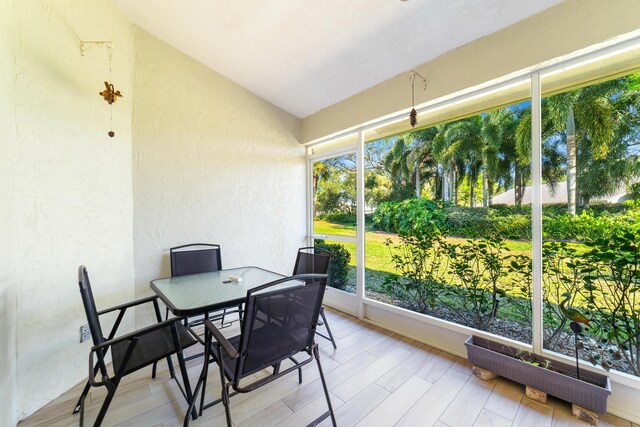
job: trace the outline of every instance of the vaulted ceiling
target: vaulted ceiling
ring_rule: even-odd
[[[212,0],[114,0],[132,22],[188,55],[291,114],[303,118],[451,50],[506,27],[561,2],[557,0],[271,0],[248,0],[234,1]]]

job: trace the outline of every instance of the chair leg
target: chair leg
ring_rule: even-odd
[[[186,397],[188,402],[191,402],[195,400],[194,396],[191,389],[188,375],[185,361],[183,355],[183,350],[179,350],[177,354],[178,361],[182,377],[182,381],[184,386]],[[197,414],[194,407],[191,412],[191,415],[194,420],[197,419]],[[185,414],[188,418],[189,413]],[[173,368],[171,363],[171,369]],[[170,362],[170,356],[169,359]]]
[[[207,373],[206,369],[208,364],[206,362],[197,381],[195,389],[193,392],[189,405],[185,414],[185,418],[183,423],[183,427],[188,427],[189,423],[192,418],[193,417],[189,415],[195,410],[195,406],[198,394],[201,387],[203,387],[203,397],[204,395],[204,388],[206,384]],[[202,408],[200,408],[200,415],[202,415]]]
[[[201,384],[202,384],[200,378],[199,378],[196,384],[195,391],[194,389],[193,397],[185,413],[185,417],[183,423],[183,427],[188,427],[189,424],[192,418],[191,413],[195,408],[195,403]]]
[[[80,412],[83,403],[89,391],[91,386],[88,380],[74,409],[73,414]]]
[[[336,427],[337,425],[329,394],[327,386],[320,361],[319,352],[317,344],[314,344],[313,349],[314,356],[316,360],[321,380],[326,400],[328,405],[329,411],[333,426]]]
[[[227,424],[227,427],[232,427],[232,423],[231,418],[229,402],[229,384],[228,383],[223,386],[222,393],[223,405],[224,405]]]
[[[84,423],[84,412],[85,408],[84,404],[88,393],[88,389],[90,388],[90,384],[88,381],[84,391],[82,392],[79,400],[75,408],[74,409],[73,414],[80,413],[79,418],[79,427],[83,427]]]
[[[99,427],[102,423],[113,398],[115,394],[119,381],[112,383],[106,383],[105,385],[107,388],[108,392],[102,405],[98,415],[94,423],[94,427]]]
[[[175,370],[172,361],[171,356],[167,356],[166,360],[167,360],[169,370],[170,374],[170,378],[173,379],[175,378]],[[155,378],[155,370],[157,362],[155,362],[153,368],[153,374],[152,378]]]
[[[225,327],[224,325],[224,321],[226,314],[226,309],[227,308],[223,309],[223,312],[221,320],[221,327]]]
[[[204,364],[202,372],[202,377],[203,379],[201,399],[200,404],[199,411],[199,415],[202,416],[202,415],[204,404],[206,388],[206,383],[208,375],[208,370],[210,362],[207,352],[205,355],[203,362]]]
[[[321,307],[320,314],[321,316],[328,333],[329,339],[332,343],[334,349],[337,349],[336,343],[331,331],[325,315],[324,307]]]
[[[84,411],[85,407],[84,404],[86,396],[83,398],[80,404],[80,414],[79,427],[83,427],[84,425]]]

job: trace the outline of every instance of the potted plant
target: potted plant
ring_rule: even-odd
[[[585,421],[592,422],[597,421],[596,413],[605,414],[606,410],[607,399],[611,392],[611,385],[608,376],[588,371],[581,372],[579,380],[575,367],[565,363],[555,361],[551,362],[538,355],[522,351],[517,348],[495,342],[476,336],[471,336],[465,342],[469,361],[474,367],[474,373],[483,379],[487,379],[487,372],[504,377],[541,392],[546,393],[574,404],[574,413]],[[594,412],[589,413],[583,409]]]

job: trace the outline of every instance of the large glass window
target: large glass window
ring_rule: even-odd
[[[531,273],[530,102],[528,97],[499,109],[483,111],[461,119],[370,142],[365,148],[365,197],[367,208],[365,259],[366,297],[527,343],[531,343]],[[515,88],[520,96],[529,89],[528,81]]]
[[[313,173],[312,177],[313,193],[313,227],[314,245],[330,250],[332,256],[328,285],[334,288],[353,293],[356,289],[356,207],[356,154],[346,154],[312,162]]]
[[[364,304],[399,307],[532,345],[534,351],[574,356],[602,367],[640,377],[640,59],[638,46],[608,52],[599,58],[587,57],[539,72],[542,101],[533,111],[541,111],[540,124],[531,109],[530,79],[516,79],[501,86],[419,112],[417,128],[409,129],[405,120],[386,120],[379,127],[362,129],[364,178],[361,188],[356,185],[355,155],[344,155],[314,163],[314,237],[342,247],[349,257],[345,274],[350,292],[356,288],[356,247],[364,247]],[[361,191],[365,214],[364,235],[356,235],[355,191]],[[542,264],[542,276],[533,273],[533,258]],[[542,228],[532,221],[542,207]],[[532,139],[532,125],[542,133]],[[542,307],[541,320],[532,308]],[[353,132],[346,137],[354,148]],[[531,159],[539,148],[540,158]],[[541,203],[532,207],[532,199]]]
[[[543,93],[547,93],[542,102],[543,170],[546,175],[542,192],[543,214],[543,274],[544,348],[573,357],[577,344],[579,357],[596,365],[640,376],[640,205],[638,184],[640,180],[640,74],[634,73],[559,90],[554,87],[555,75],[542,80]],[[580,326],[570,328],[572,322]]]

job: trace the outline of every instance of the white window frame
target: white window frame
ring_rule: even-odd
[[[541,78],[571,69],[640,47],[640,35],[636,34],[626,40],[609,42],[598,47],[568,55],[457,93],[415,107],[419,115],[490,94],[529,80],[532,118],[532,264],[532,324],[533,336],[531,345],[526,344],[398,307],[366,298],[365,293],[365,236],[364,203],[364,157],[365,133],[376,128],[406,119],[409,110],[397,112],[304,144],[309,148],[328,143],[358,133],[358,141],[320,154],[308,154],[307,159],[308,209],[307,214],[309,243],[313,244],[313,238],[328,237],[332,240],[356,243],[357,290],[355,296],[339,290],[327,288],[329,296],[327,303],[343,311],[356,315],[360,318],[414,338],[421,339],[417,334],[413,334],[402,327],[402,319],[409,319],[425,326],[434,326],[457,334],[481,336],[530,351],[552,360],[571,362],[572,358],[543,349],[542,298],[542,232],[541,177]],[[356,153],[357,193],[357,230],[356,237],[313,235],[313,191],[312,184],[313,162],[342,155]],[[640,378],[617,371],[605,373],[616,382],[640,391]],[[400,326],[378,323],[367,316],[367,307],[398,316],[393,320]],[[602,373],[602,369],[581,361],[581,369]],[[445,345],[445,349],[462,356],[457,348]],[[347,294],[349,298],[334,298],[336,293]]]

